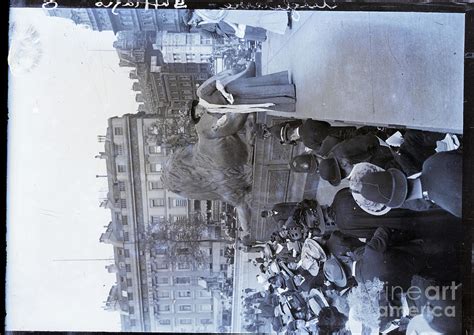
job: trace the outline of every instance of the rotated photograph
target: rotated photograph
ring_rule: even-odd
[[[9,52],[6,319],[5,331],[78,331],[356,335],[381,334],[462,334],[463,263],[462,195],[465,13],[438,12],[180,9],[108,7],[103,3],[87,8],[72,8],[61,5],[35,8],[10,8]]]

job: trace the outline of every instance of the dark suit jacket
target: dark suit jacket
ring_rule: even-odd
[[[361,255],[363,251],[365,244],[358,239],[348,235],[346,235],[339,231],[334,231],[331,235],[325,245],[326,249],[333,255],[337,258],[348,255],[351,253],[357,258],[360,258],[356,255]]]
[[[413,238],[429,238],[438,239],[442,236],[448,236],[456,240],[455,227],[461,226],[459,219],[443,210],[434,208],[423,212],[417,212],[405,209],[393,209],[383,216],[374,216],[363,211],[357,204],[353,198],[349,187],[339,191],[334,198],[332,205],[328,208],[330,215],[333,219],[336,226],[342,233],[358,238],[371,238],[378,227],[384,227],[396,229],[397,236],[395,237],[392,233],[391,240],[407,241]]]
[[[372,135],[360,135],[344,141],[338,144],[332,148],[329,154],[335,157],[339,162],[343,160],[347,161],[351,164],[356,164],[362,162],[366,162],[371,159],[372,155],[378,150],[380,146],[379,141],[376,136]]]
[[[345,140],[355,135],[356,127],[335,127],[331,126],[328,122],[323,121],[319,121],[308,119],[299,127],[299,133],[303,143],[307,147],[312,149],[316,151],[320,150],[324,140],[330,135],[333,139]]]
[[[360,283],[377,278],[381,281],[386,283],[388,287],[400,287],[404,290],[407,290],[411,284],[412,277],[422,271],[426,264],[422,246],[418,243],[410,242],[403,244],[392,245],[391,236],[393,230],[383,227],[379,227],[372,238],[367,244],[362,257],[356,265],[356,280]]]
[[[298,203],[296,202],[286,202],[284,203],[279,203],[275,204],[272,208],[272,210],[278,212],[278,213],[272,216],[273,220],[277,223],[281,223],[281,221],[285,222],[289,217],[293,215],[296,209],[296,207]]]

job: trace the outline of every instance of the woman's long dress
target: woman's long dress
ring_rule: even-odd
[[[246,71],[246,75],[228,83],[224,89],[233,96],[234,100],[233,105],[245,105],[271,103],[276,105],[266,108],[272,110],[286,112],[295,112],[296,93],[295,86],[289,83],[288,72],[285,71],[267,75],[255,77],[255,64],[251,63],[249,67]],[[222,105],[228,105],[229,103],[217,89],[214,81],[210,80],[206,86],[201,86],[198,90],[198,96],[211,104]]]

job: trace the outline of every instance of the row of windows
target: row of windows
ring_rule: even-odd
[[[150,207],[153,208],[161,207],[165,207],[166,203],[166,198],[155,198],[150,200]],[[188,199],[177,199],[169,198],[170,204],[174,207],[187,207],[188,203]],[[178,215],[171,218],[176,222],[185,222],[187,217],[182,215]],[[127,208],[127,199],[120,199],[120,208],[124,209]],[[152,223],[157,223],[161,221],[161,217],[152,217]],[[122,224],[128,224],[127,217],[122,215]],[[161,182],[152,182],[156,184],[153,185],[154,189],[158,189],[159,186],[161,186]],[[118,216],[117,220],[121,219]],[[119,213],[116,214],[119,215]]]
[[[162,170],[162,164],[160,163],[152,163],[148,164],[148,171],[152,173],[161,172]],[[122,164],[117,164],[117,171],[120,173],[125,173],[127,172],[127,168],[126,165]]]
[[[169,285],[171,281],[175,284],[180,285],[187,285],[191,284],[191,277],[187,276],[178,276],[173,278],[161,276],[156,276],[158,277],[153,277],[152,282],[155,285]],[[186,263],[181,263],[182,265],[182,270],[186,270],[191,269],[190,265],[186,265]]]
[[[155,261],[153,264],[153,267],[158,270],[167,270],[170,268],[170,264],[166,262]],[[186,262],[178,262],[176,266],[176,269],[181,270],[188,270],[192,269],[192,265],[190,263]]]
[[[120,248],[118,249],[118,253],[121,257],[122,255],[126,258],[129,258],[130,256],[130,250],[128,249],[124,249]]]
[[[178,312],[193,312],[195,311],[194,307],[198,307],[196,311],[202,312],[210,312],[214,309],[213,308],[211,304],[204,304],[194,305],[194,306],[190,304],[178,304],[176,310]],[[155,313],[166,312],[171,312],[171,305],[169,304],[159,304],[155,306],[154,307],[154,311]]]
[[[177,76],[173,75],[169,75],[168,78],[168,79],[170,82],[179,80],[182,81],[189,81],[191,80],[191,76],[189,75],[181,75]],[[179,56],[179,54],[174,54],[177,55]]]
[[[195,324],[208,325],[213,324],[213,320],[208,318],[203,319],[199,319],[193,320],[195,319],[181,318],[183,319],[176,320],[178,325],[193,325],[195,321],[197,323]],[[171,319],[161,319],[157,322],[161,325],[171,325]]]
[[[124,132],[123,133],[123,128],[121,127],[114,127],[114,135],[121,136],[122,136]]]
[[[163,189],[163,183],[160,181],[149,181],[148,186],[149,184],[149,190],[152,190]],[[123,181],[119,181],[118,183],[118,187],[119,191],[124,192],[126,191],[126,183]]]
[[[171,291],[164,290],[160,290],[153,293],[153,297],[159,299],[183,298],[193,298],[193,292],[189,290],[185,290],[173,291],[175,292]],[[197,293],[197,297],[202,298],[210,298],[212,295],[210,291],[200,290],[198,295]]]
[[[206,319],[196,319],[196,324],[207,325],[209,325],[213,324],[213,320],[208,318],[204,318]],[[192,325],[194,320],[192,319],[180,319],[176,321],[178,322],[177,323],[181,325]],[[171,325],[171,319],[161,319],[157,322],[161,325]]]
[[[172,291],[165,291],[161,290],[153,293],[153,298],[156,299],[171,299],[172,297]],[[181,298],[179,299],[188,298],[192,298],[193,296],[192,291],[186,290],[182,290],[178,291],[174,291],[174,298]],[[208,293],[207,291],[200,291],[202,292],[206,292],[206,294],[199,295],[199,297],[204,298],[209,298]]]
[[[170,83],[170,87],[191,87],[191,83],[188,81],[186,82],[181,82],[178,86],[178,83],[176,82],[172,82]]]
[[[186,207],[188,204],[188,200],[186,199],[177,199],[169,198],[169,201],[172,206],[177,207]],[[150,199],[150,207],[164,207],[166,203],[165,198],[157,198],[153,199]]]
[[[161,172],[162,170],[162,164],[160,163],[152,163],[148,164],[148,171],[152,173]],[[121,164],[117,164],[117,170],[119,173],[123,173],[127,172],[127,168],[126,165]]]
[[[152,154],[162,154],[163,151],[162,150],[161,146],[149,146],[148,149],[149,153]],[[123,155],[125,151],[124,150],[124,146],[120,144],[114,144],[114,150],[116,155]],[[126,167],[123,165],[118,165],[118,168],[119,172],[126,172]],[[160,169],[157,171],[161,171],[161,167]],[[123,128],[119,128],[117,129],[121,129]]]
[[[188,100],[193,99],[193,96],[191,95],[182,95],[182,97],[179,93],[175,92],[171,92],[171,99],[174,100]]]

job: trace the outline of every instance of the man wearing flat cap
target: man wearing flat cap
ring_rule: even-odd
[[[363,284],[376,278],[385,283],[388,289],[393,288],[400,288],[404,291],[408,290],[411,284],[411,280],[413,276],[422,272],[427,266],[426,260],[421,243],[418,241],[410,241],[403,244],[398,244],[394,245],[391,239],[392,230],[387,228],[379,227],[372,238],[366,245],[362,254],[356,259],[345,259],[341,261],[333,257],[328,260],[324,266],[324,272],[328,280],[341,287],[346,285],[348,278],[354,277],[358,283]],[[397,303],[397,297],[393,297]]]

